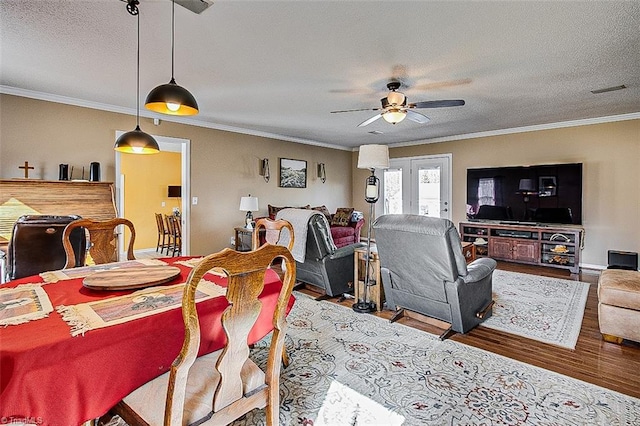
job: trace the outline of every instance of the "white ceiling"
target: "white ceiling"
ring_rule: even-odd
[[[246,1],[218,0],[200,15],[176,5],[176,82],[194,93],[200,108],[199,116],[162,119],[316,144],[350,148],[369,143],[397,144],[482,132],[640,112],[640,1],[519,2],[443,1]],[[136,19],[125,11],[126,4],[118,0],[1,0],[0,5],[0,91],[135,114]],[[166,0],[141,0],[141,104],[152,87],[169,81],[171,73],[170,50],[171,3]],[[402,77],[409,102],[443,99],[465,99],[465,107],[419,110],[432,120],[423,125],[406,120],[394,126],[381,120],[361,129],[356,126],[376,113],[372,111],[332,114],[332,110],[378,107],[387,92],[385,84],[394,75]],[[628,89],[595,95],[591,90],[623,84]],[[143,130],[153,133],[152,123],[144,121]],[[142,116],[158,116],[143,109]]]

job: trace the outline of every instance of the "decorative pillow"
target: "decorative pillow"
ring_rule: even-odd
[[[278,212],[283,209],[288,208],[290,207],[284,206],[286,207],[281,207],[273,206],[269,204],[268,207],[268,214],[270,219],[275,220],[275,218]]]
[[[353,212],[355,208],[338,208],[336,212],[333,216],[330,225],[333,226],[348,226]]]
[[[362,219],[364,219],[364,215],[363,212],[357,211],[353,211],[351,218],[351,222],[357,222]]]
[[[320,212],[324,214],[328,221],[331,221],[331,214],[324,204],[321,206],[313,207],[312,210],[315,210]]]

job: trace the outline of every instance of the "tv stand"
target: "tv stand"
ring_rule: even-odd
[[[583,247],[584,231],[583,227],[572,225],[538,224],[518,222],[491,221],[481,222],[460,222],[459,229],[462,240],[475,243],[477,256],[486,256],[499,260],[567,269],[574,273],[579,273],[580,254]]]

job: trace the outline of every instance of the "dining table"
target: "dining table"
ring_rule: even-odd
[[[170,258],[136,260],[49,272],[0,284],[0,424],[18,423],[59,426],[79,425],[106,414],[113,406],[136,388],[168,371],[181,348],[184,338],[184,326],[181,307],[182,290],[190,272],[200,258],[194,257],[174,257]],[[219,318],[229,305],[224,293],[226,289],[226,278],[210,270],[197,287],[203,289],[197,308],[200,320],[202,341],[199,356],[222,348],[227,340]],[[178,276],[165,283],[141,289],[104,289],[88,288],[84,279],[107,269],[146,267],[150,265],[167,265],[179,268]],[[264,290],[259,298],[262,303],[262,310],[249,336],[249,344],[256,343],[273,329],[272,318],[282,281],[274,270],[266,269]],[[295,299],[292,295],[288,307],[290,311]]]

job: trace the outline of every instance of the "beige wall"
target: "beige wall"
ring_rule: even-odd
[[[163,121],[160,126],[154,126],[152,120],[143,118],[140,125],[143,130],[154,135],[189,139],[191,143],[191,195],[200,198],[197,206],[191,206],[191,254],[200,255],[217,251],[229,245],[229,239],[233,234],[233,227],[243,225],[244,213],[238,210],[240,197],[250,193],[259,198],[260,211],[255,216],[267,215],[267,204],[282,205],[325,204],[330,210],[351,205],[352,156],[350,152],[167,122]],[[17,167],[27,160],[37,168],[31,176],[42,179],[58,179],[58,163],[67,163],[81,168],[93,161],[101,162],[103,181],[115,181],[115,155],[113,148],[116,130],[132,130],[135,126],[136,117],[8,95],[0,95],[0,178],[11,178],[24,176]],[[307,160],[308,176],[307,189],[287,189],[278,187],[278,161],[280,157]],[[271,179],[268,184],[258,175],[260,158],[269,158],[271,167]],[[326,163],[327,181],[323,185],[313,173],[318,162]]]
[[[466,191],[466,168],[583,162],[583,223],[586,233],[585,246],[581,263],[586,265],[607,266],[607,249],[640,252],[640,119],[616,122],[454,141],[390,149],[390,156],[394,158],[452,153],[452,220],[457,224],[465,219]],[[360,170],[354,173],[353,197],[356,208],[367,209],[363,198],[363,185],[368,172]],[[358,153],[354,153],[351,166],[355,169]]]
[[[121,173],[124,177],[124,188],[125,208],[122,215],[133,222],[136,230],[135,250],[146,249],[155,249],[157,244],[157,227],[154,214],[171,215],[174,207],[181,208],[181,198],[168,198],[168,185],[181,185],[181,154],[174,152],[161,152],[155,155],[121,155]]]

